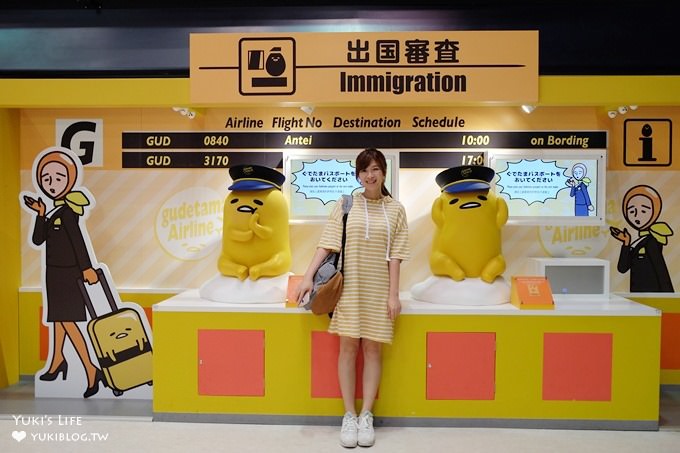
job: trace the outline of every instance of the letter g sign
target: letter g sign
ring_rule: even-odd
[[[56,143],[60,146],[70,149],[79,156],[83,165],[98,166],[103,166],[103,119],[82,119],[78,120],[72,119],[56,119]]]

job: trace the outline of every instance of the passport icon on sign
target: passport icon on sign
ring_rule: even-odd
[[[239,41],[239,90],[241,95],[292,95],[295,91],[295,41],[291,38],[244,38]]]

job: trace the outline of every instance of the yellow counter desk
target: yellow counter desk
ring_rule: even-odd
[[[660,311],[615,295],[599,298],[556,299],[555,310],[521,310],[509,304],[477,307],[439,305],[408,300],[409,294],[402,294],[403,312],[397,321],[393,345],[384,347],[383,377],[374,409],[377,426],[459,426],[647,430],[658,430],[659,392]],[[343,411],[336,375],[338,338],[326,333],[329,317],[314,315],[299,308],[287,308],[282,304],[227,304],[201,300],[197,290],[190,290],[153,306],[154,328],[154,420],[167,421],[296,424],[338,424]]]

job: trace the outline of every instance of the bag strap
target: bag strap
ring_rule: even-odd
[[[344,268],[345,256],[346,232],[346,226],[348,215],[353,203],[353,198],[349,195],[342,195],[343,221],[343,228],[342,235],[341,250],[342,264],[339,269],[341,273]],[[335,267],[337,268],[337,258],[340,257],[336,257]]]

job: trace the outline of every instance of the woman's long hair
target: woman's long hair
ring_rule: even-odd
[[[367,169],[373,160],[375,161],[386,179],[387,175],[387,163],[384,154],[376,148],[368,148],[364,150],[357,156],[356,161],[355,177],[358,179],[360,171]],[[386,187],[383,180],[381,188],[381,194],[384,196],[391,196],[391,194]]]

